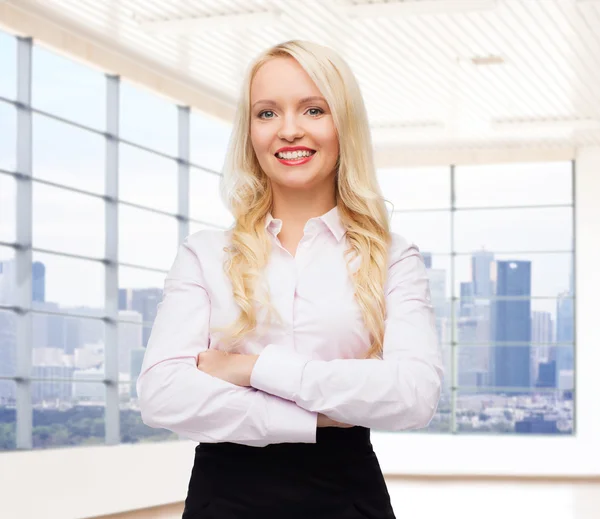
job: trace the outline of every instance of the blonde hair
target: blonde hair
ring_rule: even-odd
[[[390,236],[388,215],[376,176],[368,118],[358,83],[346,62],[332,49],[307,41],[292,40],[276,45],[260,54],[250,65],[244,79],[223,170],[221,193],[235,219],[224,265],[224,271],[231,282],[234,299],[240,310],[239,318],[226,328],[213,328],[226,334],[219,338],[220,350],[236,352],[243,339],[257,332],[259,308],[268,309],[269,319],[273,312],[269,294],[259,290],[260,281],[271,251],[271,243],[265,227],[266,218],[272,207],[273,195],[270,180],[260,167],[250,139],[250,90],[253,78],[260,67],[269,60],[280,57],[293,58],[300,64],[317,86],[329,105],[339,140],[339,157],[337,162],[336,189],[337,207],[341,221],[347,231],[346,239],[349,246],[345,253],[348,265],[356,258],[360,258],[359,265],[355,272],[349,270],[355,290],[354,296],[370,335],[370,347],[365,357],[380,357],[383,349],[384,324],[386,313],[384,287],[386,276]]]

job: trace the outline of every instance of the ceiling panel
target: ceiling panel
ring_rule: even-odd
[[[310,39],[336,48],[347,60],[357,76],[365,99],[376,145],[383,146],[460,148],[586,145],[600,144],[600,0],[479,0],[407,0],[401,1],[329,0],[7,0],[13,6],[73,24],[97,38],[109,38],[114,50],[147,58],[176,72],[194,84],[210,86],[233,105],[244,70],[252,57],[270,45],[293,38]],[[275,21],[219,26],[215,17],[207,28],[190,28],[191,22],[208,17],[248,15],[266,12],[276,16]],[[469,4],[492,9],[462,12],[449,9]]]

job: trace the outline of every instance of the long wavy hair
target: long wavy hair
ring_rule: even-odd
[[[260,309],[267,309],[267,321],[277,314],[270,302],[269,291],[261,289],[263,274],[272,248],[265,225],[267,216],[273,206],[273,193],[270,180],[260,166],[252,145],[250,135],[251,110],[250,91],[253,78],[260,67],[269,60],[280,57],[291,57],[300,64],[317,86],[330,107],[339,141],[339,155],[336,165],[336,198],[340,218],[347,231],[346,236],[348,247],[345,253],[346,262],[355,290],[354,294],[370,336],[370,347],[365,357],[381,357],[386,313],[384,286],[387,272],[388,250],[390,241],[389,220],[384,200],[376,176],[371,138],[366,110],[357,80],[346,62],[332,49],[309,41],[293,40],[276,45],[260,54],[249,66],[244,78],[223,169],[221,184],[221,196],[235,218],[230,243],[225,249],[226,255],[224,270],[231,283],[235,302],[241,311],[236,320],[226,328],[214,328],[214,332],[225,332],[218,340],[222,351],[236,352],[245,339],[258,334],[261,326]],[[360,258],[357,269],[349,269],[355,258]]]

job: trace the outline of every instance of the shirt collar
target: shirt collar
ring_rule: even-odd
[[[331,232],[339,242],[347,231],[341,221],[337,205],[322,216],[312,218],[308,220],[304,228],[305,232],[309,231],[317,225],[324,224]],[[265,222],[265,228],[275,236],[281,231],[282,225],[282,220],[274,218],[270,212],[267,215]]]

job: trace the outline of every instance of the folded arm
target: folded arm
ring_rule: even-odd
[[[385,431],[396,431],[426,427],[436,411],[440,395],[443,370],[436,331],[434,310],[431,302],[429,282],[423,259],[416,245],[405,242],[403,238],[396,236],[396,243],[391,249],[386,291],[387,316],[385,324],[383,359],[338,359],[329,361],[315,360],[271,343],[261,353],[252,372],[250,382],[253,387],[296,403],[301,407],[312,412],[320,412],[338,421]]]
[[[312,443],[316,441],[317,414],[301,408],[293,402],[252,388],[238,386],[207,374],[197,369],[196,358],[199,353],[208,349],[209,339],[210,298],[206,289],[200,261],[189,243],[189,237],[180,247],[173,265],[165,280],[163,298],[158,307],[157,314],[148,343],[137,385],[138,398],[143,422],[148,426],[167,429],[195,441],[211,443],[230,442],[256,446],[263,446],[272,443],[297,442]]]

